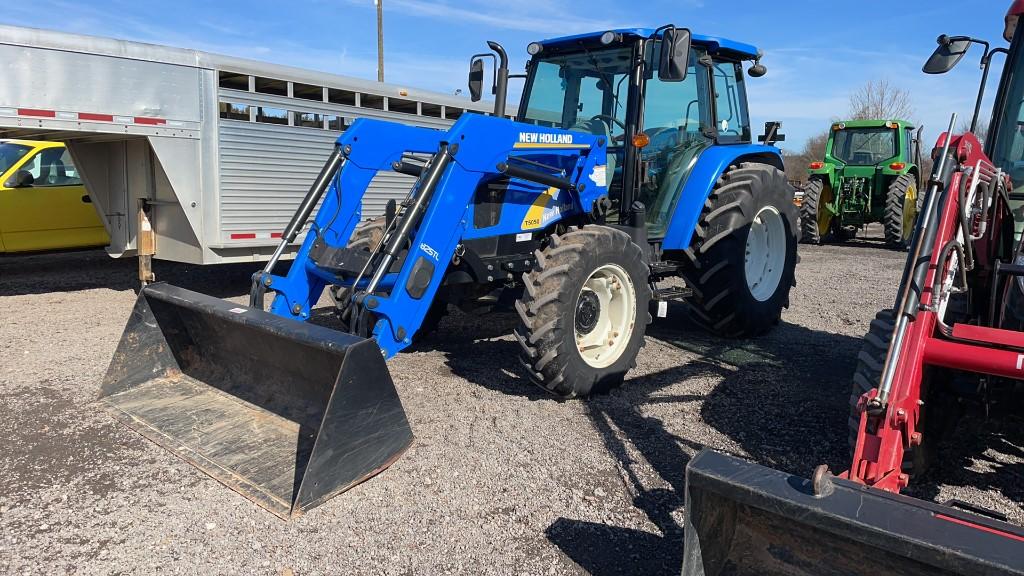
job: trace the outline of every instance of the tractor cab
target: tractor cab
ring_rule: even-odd
[[[751,143],[751,131],[741,61],[758,59],[757,49],[750,45],[698,35],[670,27],[666,30],[628,29],[559,38],[530,44],[528,50],[532,57],[527,66],[526,83],[517,118],[520,122],[589,133],[607,139],[608,160],[605,177],[612,205],[610,220],[614,221],[637,200],[645,206],[648,235],[652,240],[664,237],[686,180],[701,153],[714,144]],[[668,51],[679,57],[675,70],[665,65]],[[758,64],[752,70],[752,75],[762,75],[765,69]]]

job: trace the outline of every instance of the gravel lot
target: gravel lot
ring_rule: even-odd
[[[681,306],[651,328],[638,368],[620,391],[586,401],[555,402],[523,379],[517,361],[512,316],[448,316],[434,336],[388,363],[417,437],[407,454],[383,474],[291,522],[282,521],[111,419],[95,400],[99,384],[134,302],[135,261],[112,261],[102,252],[1,258],[0,271],[0,572],[7,574],[205,574],[678,573],[682,550],[684,467],[700,447],[711,446],[747,456],[761,463],[807,476],[822,461],[836,470],[846,469],[846,410],[859,340],[877,310],[892,303],[904,257],[869,239],[843,247],[802,247],[797,286],[783,323],[767,337],[745,342],[715,339],[685,323]],[[943,447],[942,463],[913,486],[913,495],[942,501],[955,496],[1002,512],[1024,524],[1024,422],[1019,414],[1008,420],[978,420],[957,435],[962,441]],[[244,303],[253,264],[203,268],[157,263],[158,279]]]

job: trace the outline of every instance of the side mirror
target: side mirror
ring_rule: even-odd
[[[764,65],[759,62],[757,62],[748,69],[748,73],[750,77],[757,78],[761,78],[767,74],[767,69]]]
[[[22,188],[31,187],[34,183],[34,177],[30,172],[23,170],[19,170],[5,182],[4,186],[8,188]]]
[[[691,33],[689,29],[669,27],[663,33],[658,73],[660,80],[666,82],[679,82],[685,80],[688,71],[691,40]]]
[[[971,39],[962,37],[952,38],[946,35],[940,35],[937,40],[938,46],[934,52],[923,67],[923,72],[927,74],[943,74],[954,68],[967,53],[970,47]]]
[[[472,102],[477,102],[481,100],[482,96],[484,76],[484,63],[482,59],[478,58],[471,61],[468,84]]]

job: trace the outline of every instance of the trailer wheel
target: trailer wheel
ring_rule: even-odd
[[[919,209],[917,182],[912,174],[908,173],[895,178],[888,188],[884,219],[885,240],[888,245],[904,250],[909,244],[913,234]]]
[[[732,167],[723,174],[706,202],[697,226],[693,243],[686,253],[682,274],[694,294],[689,300],[690,310],[697,321],[716,334],[732,337],[756,336],[763,333],[780,321],[782,308],[789,306],[789,291],[794,286],[799,228],[797,210],[792,201],[793,192],[782,171],[772,166],[756,163],[746,163]]]
[[[365,220],[357,225],[347,245],[349,249],[362,249],[368,252],[373,250],[380,242],[384,234],[386,226],[385,217],[381,216],[376,218]],[[447,313],[447,303],[436,297],[423,321],[413,338],[414,341],[419,341],[427,337],[436,330],[440,322]],[[345,330],[350,330],[351,313],[349,297],[350,291],[348,287],[333,285],[327,290],[335,306],[337,316]],[[362,334],[368,337],[370,334]]]
[[[514,334],[522,349],[520,357],[532,381],[556,396],[570,398],[606,391],[622,383],[627,372],[633,367],[651,317],[648,309],[652,294],[649,282],[649,268],[642,250],[622,231],[602,226],[589,226],[553,236],[548,247],[536,252],[536,264],[532,271],[523,275],[525,287],[522,297],[515,305],[521,321]]]
[[[804,195],[800,210],[801,232],[801,242],[815,244],[822,244],[832,229],[833,215],[826,205],[834,201],[832,189],[820,178],[811,178],[804,189]]]

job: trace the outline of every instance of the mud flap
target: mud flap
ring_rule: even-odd
[[[811,576],[900,574],[905,575],[1024,575],[1024,529],[959,510],[871,488],[828,476],[819,481],[817,495],[813,483],[808,480],[704,449],[687,466],[686,517],[682,575],[687,576],[761,575]]]
[[[318,505],[388,467],[409,447],[414,437],[377,343],[165,284],[151,284],[142,290],[101,387],[101,397],[119,420],[280,517],[288,519]]]

